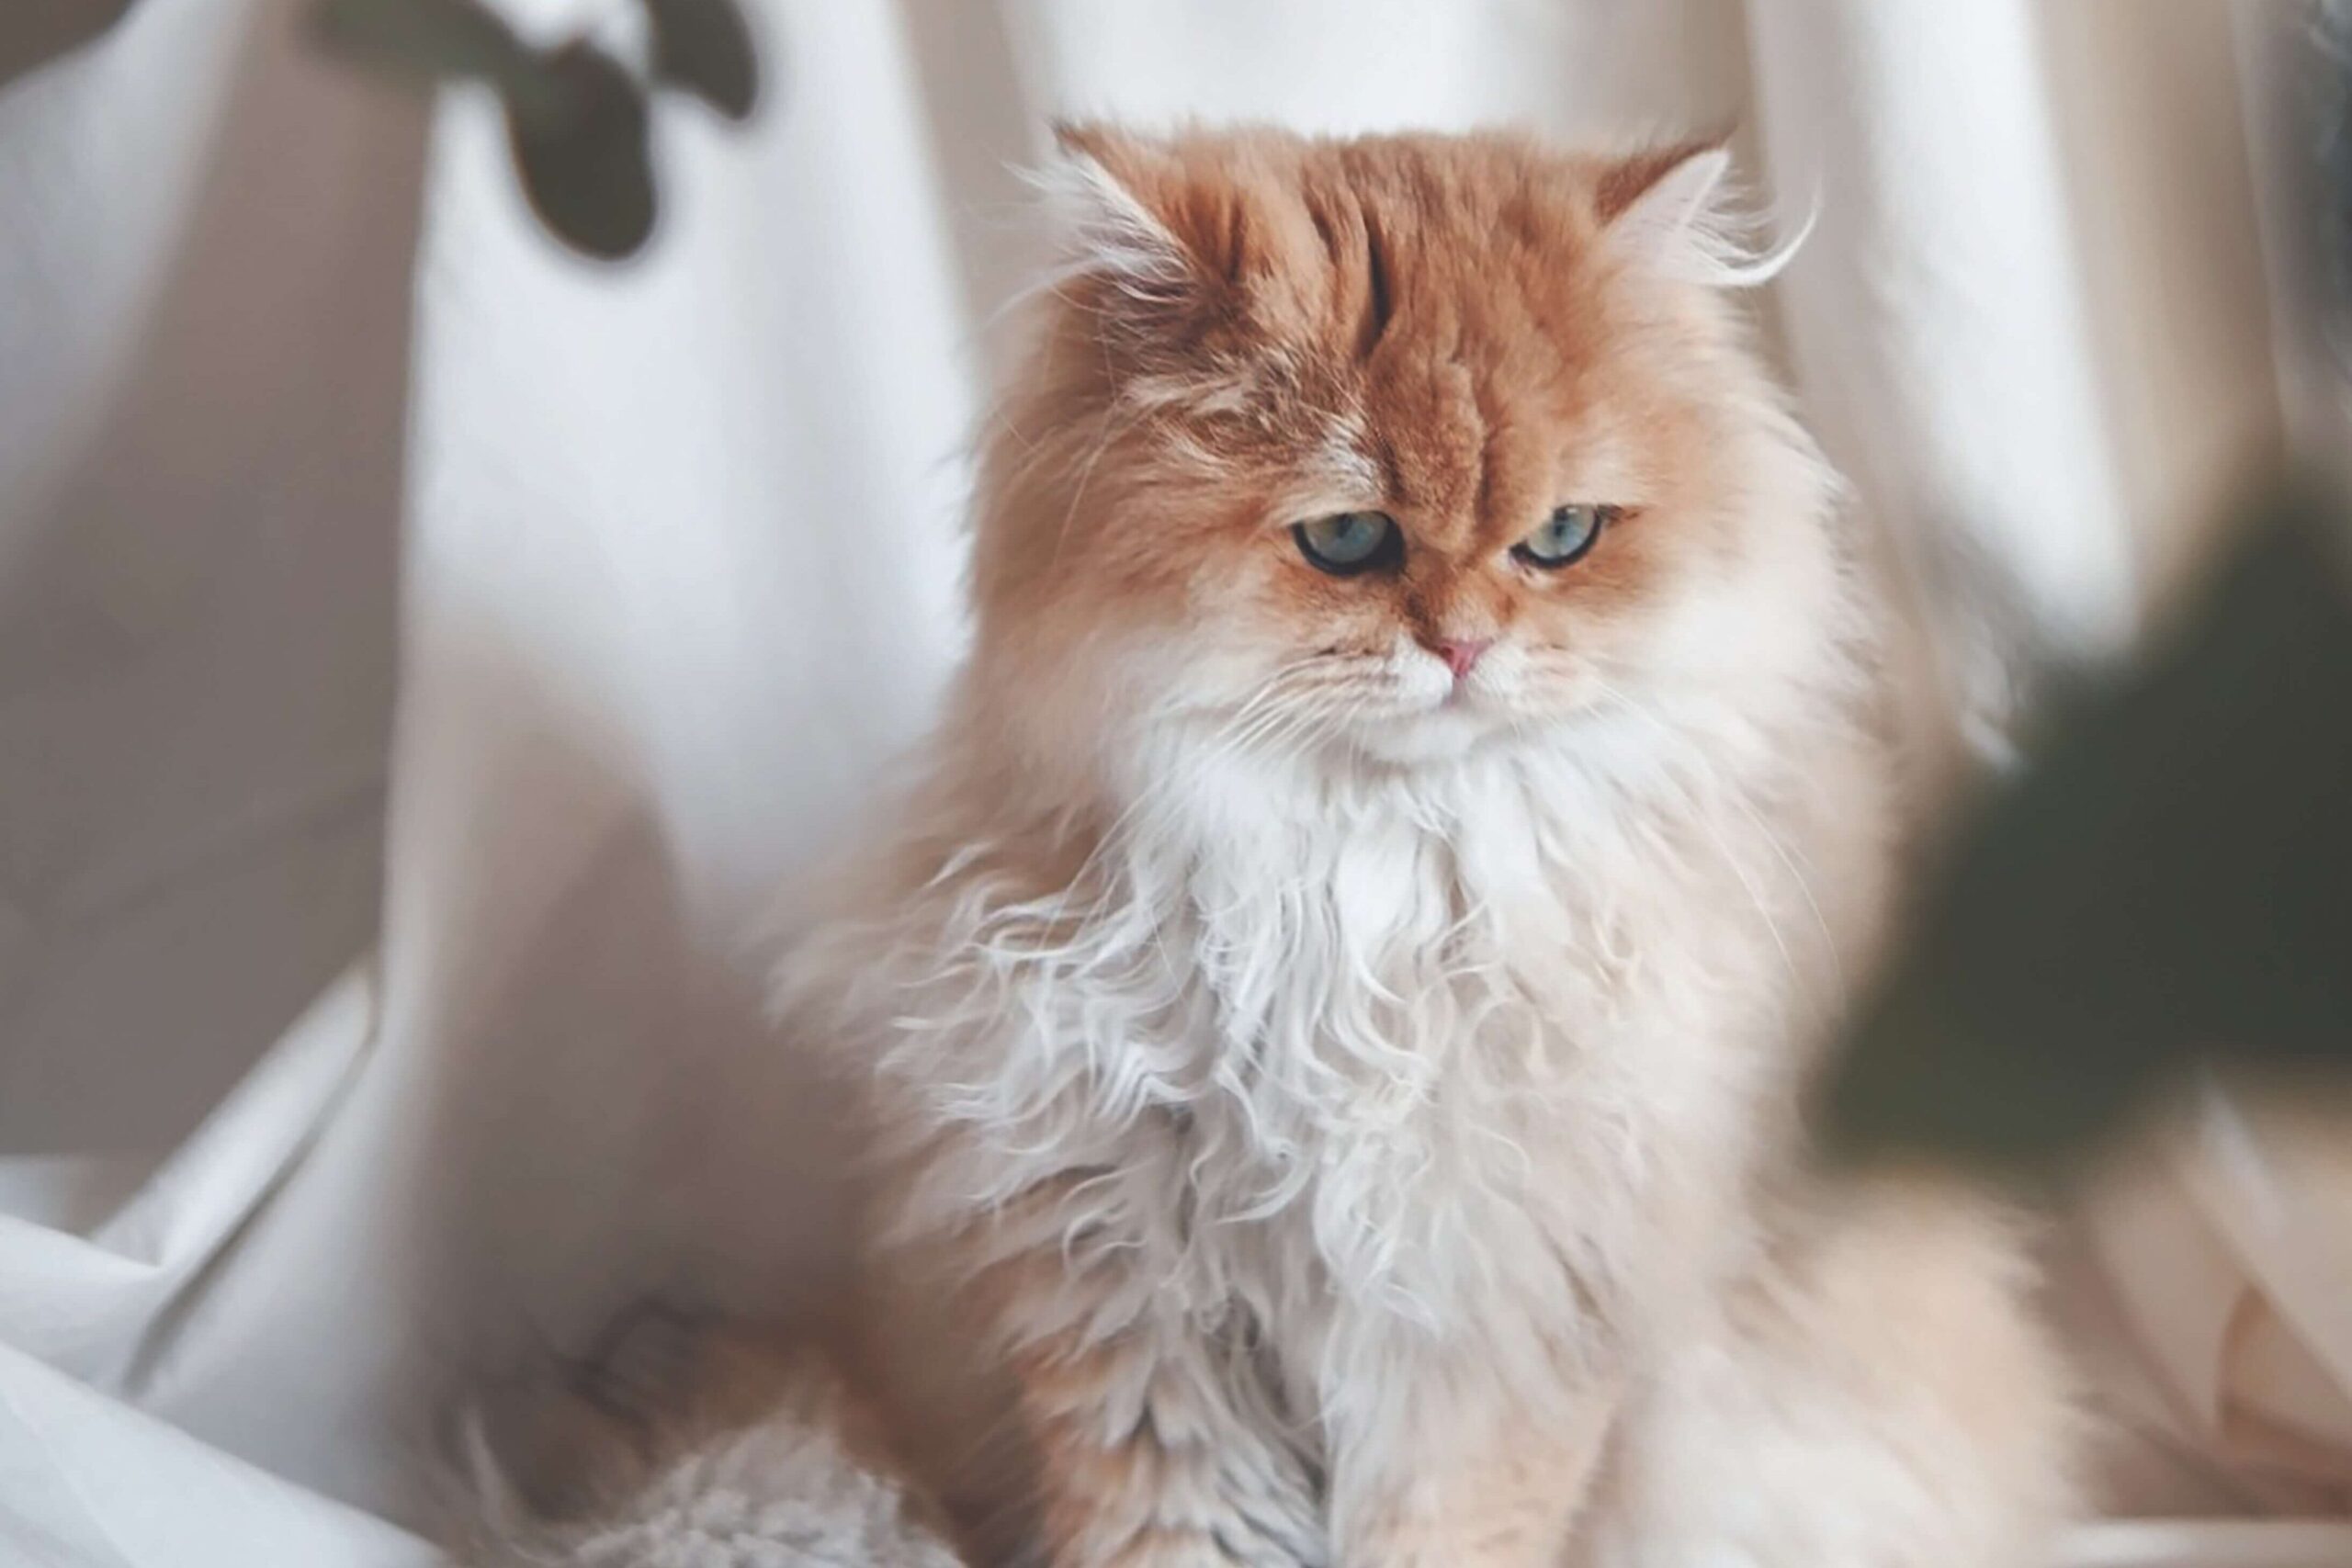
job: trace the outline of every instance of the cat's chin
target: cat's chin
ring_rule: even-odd
[[[1509,731],[1489,715],[1451,705],[1388,721],[1363,726],[1350,732],[1350,751],[1373,764],[1398,768],[1438,766],[1459,761],[1509,736]]]

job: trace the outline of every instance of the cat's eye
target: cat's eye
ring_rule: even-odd
[[[1511,555],[1524,564],[1543,570],[1557,570],[1577,562],[1593,547],[1607,523],[1614,517],[1618,509],[1612,507],[1566,503],[1556,508],[1543,525],[1512,547]]]
[[[1343,577],[1393,565],[1402,558],[1403,537],[1393,519],[1380,512],[1353,512],[1335,514],[1294,525],[1293,534],[1298,547],[1308,562],[1328,574]]]

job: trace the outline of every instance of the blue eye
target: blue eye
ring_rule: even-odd
[[[1295,525],[1292,532],[1299,548],[1310,564],[1331,576],[1347,576],[1395,564],[1402,556],[1402,536],[1393,519],[1384,513],[1354,511]]]
[[[1558,570],[1579,560],[1597,542],[1606,523],[1615,517],[1618,508],[1568,503],[1555,509],[1544,525],[1512,547],[1511,554],[1522,563],[1543,570]]]

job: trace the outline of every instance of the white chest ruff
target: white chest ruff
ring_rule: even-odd
[[[1616,1282],[1672,1188],[1736,1142],[1758,1053],[1733,1037],[1773,1034],[1779,985],[1758,864],[1718,831],[1692,860],[1620,802],[1579,796],[1577,783],[1498,766],[1419,795],[1324,799],[1293,814],[1255,807],[1245,788],[1187,803],[1184,829],[1117,844],[1069,892],[999,901],[978,883],[939,908],[949,929],[905,941],[883,1066],[910,1133],[935,1148],[909,1218],[921,1226],[1027,1201],[1033,1207],[1013,1244],[1129,1249],[1171,1298],[1207,1314],[1236,1299],[1271,1314],[1331,1293],[1442,1330],[1510,1303],[1554,1315]],[[1721,905],[1724,888],[1756,890],[1751,906]]]

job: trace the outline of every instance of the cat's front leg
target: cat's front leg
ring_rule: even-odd
[[[1546,1390],[1540,1399],[1510,1389],[1492,1365],[1449,1359],[1394,1371],[1385,1397],[1368,1402],[1360,1416],[1332,1412],[1332,1553],[1338,1568],[1552,1568],[1562,1559],[1608,1435],[1618,1401],[1605,1389]]]
[[[1070,1276],[1054,1257],[1023,1260],[1002,1308],[1014,1322],[1043,1312],[1069,1322],[1047,1334],[1023,1334],[1012,1359],[1021,1417],[1036,1463],[1038,1556],[1057,1568],[1325,1568],[1329,1559],[1314,1464],[1283,1422],[1238,1333],[1204,1332],[1155,1301],[1148,1283],[1099,1268]]]
[[[1141,1323],[1109,1337],[1070,1337],[1039,1342],[1018,1357],[1020,1399],[1027,1434],[1037,1454],[1040,1494],[1037,1510],[1044,1560],[1059,1568],[1325,1568],[1329,1559],[1311,1468],[1284,1435],[1246,1413],[1226,1352],[1214,1342]]]

